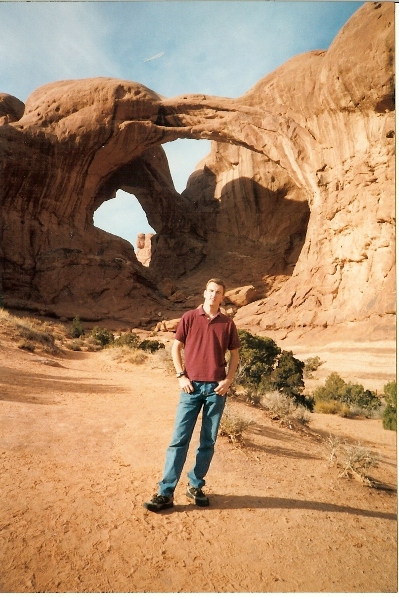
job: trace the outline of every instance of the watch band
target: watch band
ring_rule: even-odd
[[[177,379],[178,378],[179,378],[185,375],[185,373],[183,371],[176,374]]]

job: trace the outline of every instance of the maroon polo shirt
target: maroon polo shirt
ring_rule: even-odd
[[[186,312],[181,319],[177,328],[175,338],[184,344],[185,370],[189,379],[196,381],[220,381],[226,378],[226,364],[225,355],[226,351],[239,348],[240,344],[236,327],[233,320],[219,311],[213,319],[209,321],[201,305],[199,308]]]

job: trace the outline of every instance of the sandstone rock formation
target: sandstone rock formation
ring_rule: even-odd
[[[141,233],[137,235],[136,246],[136,256],[138,260],[142,264],[147,267],[150,265],[152,253],[151,244],[151,240],[154,235],[151,233]]]
[[[238,307],[242,307],[254,302],[257,297],[258,299],[258,294],[254,286],[249,285],[244,287],[234,289],[226,292],[224,300],[225,304],[232,304]]]
[[[0,95],[1,190],[0,291],[7,304],[70,317],[77,314],[90,320],[113,319],[137,325],[175,318],[202,295],[197,290],[212,275],[225,277],[230,291],[251,284],[262,299],[238,309],[237,324],[284,336],[295,331],[339,329],[344,335],[357,324],[377,338],[394,335],[394,119],[393,54],[394,12],[392,3],[365,3],[348,22],[327,51],[316,51],[297,56],[257,83],[245,96],[235,99],[190,95],[167,99],[137,83],[104,78],[58,82],[39,88],[28,99],[22,116],[19,99]],[[153,229],[151,264],[144,269],[130,244],[93,226],[93,214],[102,202],[114,197],[119,188],[137,196]],[[187,189],[180,195],[174,188],[162,144],[179,138],[212,139],[212,151],[189,179]],[[182,305],[163,291],[165,278],[190,301]]]

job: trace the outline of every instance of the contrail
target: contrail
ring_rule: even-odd
[[[155,55],[150,57],[143,60],[145,62],[151,61],[158,58],[162,57],[165,53],[166,52],[161,52]]]

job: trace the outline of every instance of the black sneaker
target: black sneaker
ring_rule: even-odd
[[[209,506],[209,499],[200,488],[190,487],[189,485],[186,492],[186,496],[195,503],[195,505],[202,507],[206,507]]]
[[[155,512],[166,509],[172,508],[174,505],[173,499],[173,495],[171,496],[165,496],[157,494],[153,494],[155,495],[148,501],[143,504],[143,507],[150,511]]]

